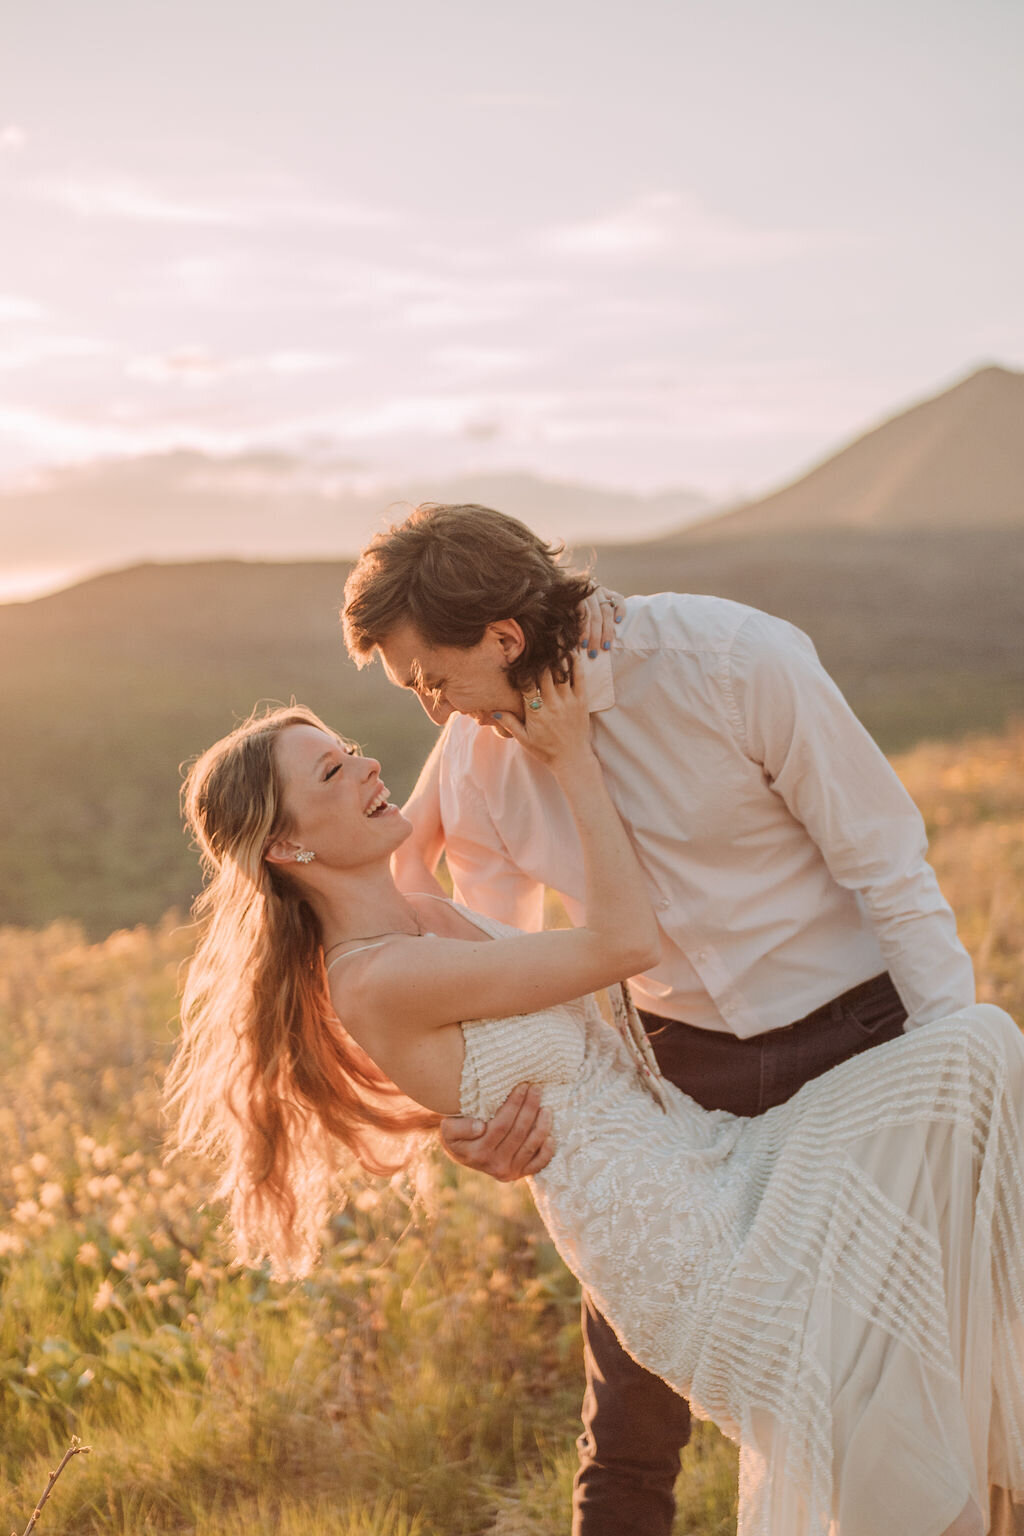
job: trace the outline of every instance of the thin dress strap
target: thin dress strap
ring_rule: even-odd
[[[382,947],[388,941],[384,940],[378,943],[363,945],[335,957],[332,961],[328,963],[325,969],[325,974],[329,972],[337,963],[358,953],[378,947]]]

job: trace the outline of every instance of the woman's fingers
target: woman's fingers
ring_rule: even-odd
[[[616,625],[622,621],[626,613],[625,598],[620,594],[599,584],[581,606],[582,620],[580,647],[593,658],[602,650],[610,649],[614,639]]]
[[[572,680],[557,681],[551,671],[546,671],[532,690],[523,693],[522,718],[503,712],[494,715],[496,722],[526,750],[541,761],[553,765],[568,754],[574,754],[589,738],[589,716],[581,667],[576,667]]]

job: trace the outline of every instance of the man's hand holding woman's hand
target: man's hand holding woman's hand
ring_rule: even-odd
[[[521,1084],[516,1088],[490,1121],[486,1122],[460,1117],[449,1117],[442,1121],[440,1129],[442,1142],[449,1156],[463,1166],[483,1172],[503,1183],[541,1172],[554,1154],[550,1112],[542,1107],[540,1088],[535,1085]]]

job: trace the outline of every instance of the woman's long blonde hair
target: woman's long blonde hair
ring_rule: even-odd
[[[305,1274],[316,1260],[333,1178],[349,1152],[371,1173],[393,1174],[406,1165],[438,1118],[403,1096],[341,1027],[329,995],[319,922],[297,883],[264,859],[269,842],[288,833],[273,747],[287,727],[304,723],[333,734],[310,710],[295,705],[254,715],[202,755],[187,773],[181,797],[186,822],[196,839],[206,884],[193,910],[203,930],[188,972],[182,1003],[182,1037],[166,1081],[166,1099],[176,1121],[174,1147],[211,1156],[224,1170],[218,1193],[228,1199],[238,1258],[247,1263],[269,1257],[276,1273]]]

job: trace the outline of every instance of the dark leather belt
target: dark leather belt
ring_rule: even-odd
[[[709,1035],[730,1040],[739,1048],[761,1046],[766,1039],[795,1034],[806,1029],[813,1029],[840,1018],[845,1010],[852,1008],[874,996],[888,998],[898,1004],[898,995],[888,971],[858,984],[820,1006],[793,1023],[749,1037],[736,1036],[731,1031],[711,1030],[656,1014],[644,1009],[637,1009],[648,1033],[661,1029],[689,1031],[705,1042]]]

